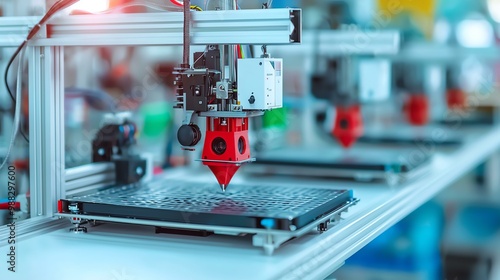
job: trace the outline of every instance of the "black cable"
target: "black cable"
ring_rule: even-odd
[[[29,143],[29,140],[23,129],[24,128],[21,127],[19,131],[22,136],[27,143]],[[22,123],[21,125],[22,127]]]
[[[190,0],[184,0],[183,3],[183,12],[184,16],[183,31],[183,63],[182,67],[185,68],[189,68],[190,46]]]
[[[18,48],[10,59],[7,65],[4,75],[4,80],[7,91],[9,94],[13,102],[15,108],[17,102],[13,95],[13,94],[9,86],[8,79],[8,73],[10,68],[15,60],[15,59],[22,49],[26,44],[27,41],[24,41]],[[27,143],[29,143],[29,140],[21,126],[20,133]],[[21,121],[21,125],[22,127],[22,123]]]
[[[40,29],[43,24],[54,15],[58,11],[67,7],[79,1],[80,0],[60,0],[54,4],[39,22],[37,25],[35,25],[21,45],[17,49],[8,62],[6,70],[4,74],[4,81],[6,85],[9,94],[13,102],[17,102],[16,101],[10,88],[8,82],[8,73],[10,68],[18,55],[25,46],[28,40],[32,39]]]
[[[15,103],[16,101],[10,88],[8,82],[8,74],[9,70],[18,54],[20,53],[21,49],[25,46],[26,42],[25,40],[18,48],[10,59],[7,65],[4,75],[4,81],[8,92],[13,102]]]
[[[16,58],[24,47],[26,46],[27,42],[35,36],[41,28],[42,25],[46,23],[54,14],[63,9],[72,5],[81,0],[60,0],[53,5],[44,16],[31,30],[21,45],[17,48],[15,52],[10,59],[7,65],[4,75],[4,80],[6,87],[7,91],[11,98],[15,108],[17,101],[14,97],[12,92],[9,86],[8,79],[8,74],[9,70]],[[24,132],[21,127],[20,132],[24,139],[29,143],[28,138]]]

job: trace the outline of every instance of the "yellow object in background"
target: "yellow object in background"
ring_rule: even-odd
[[[378,0],[378,15],[375,15],[374,19],[376,24],[378,19],[378,27],[383,28],[383,21],[387,22],[391,27],[408,28],[416,28],[428,39],[432,38],[434,24],[436,5],[437,0]]]
[[[388,11],[393,9],[399,5],[400,9],[410,13],[425,16],[433,17],[435,9],[435,0],[378,0],[378,4],[379,10],[383,10]]]

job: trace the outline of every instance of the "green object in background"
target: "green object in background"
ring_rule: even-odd
[[[140,110],[140,113],[144,120],[144,123],[142,133],[144,136],[153,138],[165,135],[167,129],[172,121],[172,107],[169,103],[165,102],[157,102],[153,103],[148,103],[143,105]]]
[[[279,109],[274,109],[270,111],[265,112],[264,116],[263,117],[263,127],[266,128],[286,128],[287,126],[287,109],[285,108],[277,108]]]

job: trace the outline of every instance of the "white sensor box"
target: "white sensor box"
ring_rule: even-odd
[[[237,78],[238,101],[244,110],[268,110],[276,108],[281,108],[283,104],[283,60],[278,58],[250,58],[248,59],[238,59]]]

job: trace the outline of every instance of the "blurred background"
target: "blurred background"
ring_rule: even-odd
[[[400,145],[432,154],[460,148],[477,127],[494,126],[497,122],[500,103],[500,0],[302,0],[276,0],[267,2],[272,8],[298,7],[303,9],[303,42],[301,46],[268,46],[272,56],[284,58],[284,107],[253,120],[251,134],[252,150],[258,155],[269,155],[283,147],[306,147],[317,151],[322,147],[335,147],[342,156],[354,157],[355,149],[365,145],[396,146]],[[182,121],[182,111],[174,110],[175,96],[172,71],[182,60],[182,47],[68,47],[65,52],[65,122],[66,168],[91,163],[92,140],[109,113],[127,111],[139,126],[138,151],[152,155],[155,174],[184,166],[198,166],[199,151],[188,153],[180,149],[176,136],[177,130]],[[496,154],[491,159],[391,228],[349,259],[331,278],[343,279],[500,279],[500,229],[499,160]],[[124,13],[155,12],[179,9],[168,1],[110,0],[82,1],[64,13]],[[10,157],[17,169],[18,201],[29,201],[29,145],[19,134]],[[55,0],[0,0],[0,17],[41,16]],[[12,128],[14,104],[4,85],[0,82],[0,158],[6,154]],[[20,129],[25,136],[29,135],[29,118],[27,86],[22,95],[22,115]],[[2,75],[15,48],[0,48],[0,67]],[[240,9],[261,9],[264,1],[239,0]],[[220,3],[216,0],[196,1],[191,2],[205,10],[216,9]],[[260,46],[244,46],[244,56],[249,57],[260,55]],[[15,65],[8,79],[10,88],[15,88]],[[6,188],[0,188],[0,203],[6,202]],[[6,223],[7,211],[0,210],[0,224]],[[18,211],[19,219],[30,217],[27,211]],[[344,129],[342,120],[349,120],[349,129]],[[23,73],[23,84],[28,84],[27,73]],[[0,178],[8,176],[3,168]],[[202,51],[204,47],[197,46],[192,49]]]

